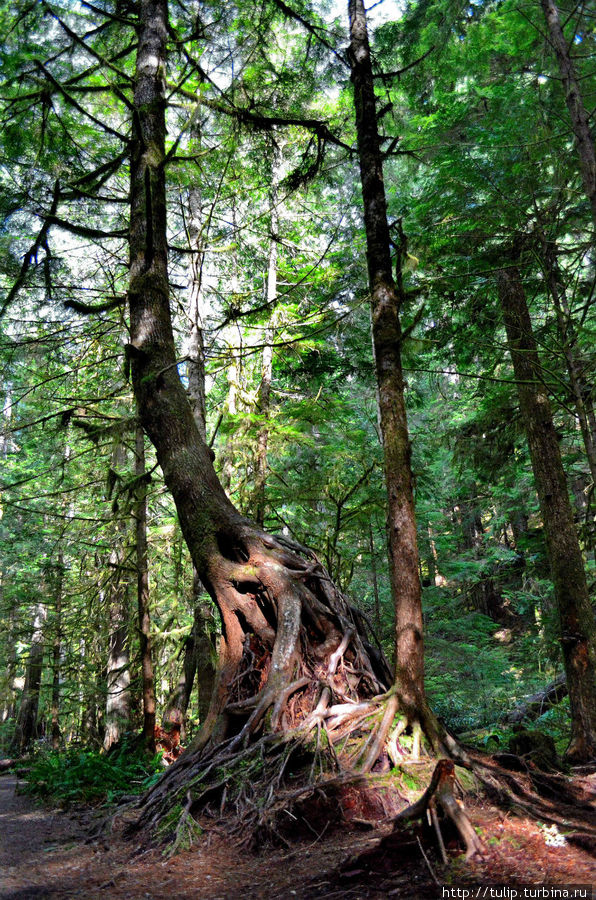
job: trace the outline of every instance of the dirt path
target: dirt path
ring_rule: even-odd
[[[83,898],[87,900],[112,899],[141,900],[174,897],[178,900],[288,900],[335,896],[325,872],[333,869],[339,859],[370,844],[372,837],[347,833],[328,842],[301,842],[295,849],[271,851],[261,856],[242,851],[224,835],[214,834],[194,849],[165,860],[158,849],[139,853],[135,845],[124,841],[116,834],[109,840],[89,840],[88,835],[92,822],[88,813],[74,814],[42,807],[26,796],[15,793],[16,777],[4,774],[0,779],[0,900],[27,900],[35,898]],[[340,892],[345,897],[382,897],[385,893],[371,893],[359,888]],[[305,884],[317,872],[321,874],[315,885],[307,888]]]
[[[81,821],[60,811],[40,807],[28,798],[15,792],[17,781],[15,776],[8,774],[0,777],[0,899],[5,900],[67,896],[76,896],[70,891],[83,864],[91,863],[94,851],[81,842]]]
[[[27,900],[37,898],[80,898],[84,900],[159,900],[172,897],[178,900],[315,900],[379,900],[392,896],[402,900],[441,897],[443,883],[494,884],[592,883],[596,889],[596,838],[581,846],[574,845],[572,837],[562,840],[538,822],[505,814],[480,802],[470,810],[472,821],[479,826],[487,844],[487,856],[470,867],[458,856],[444,871],[427,845],[440,886],[435,884],[420,851],[415,834],[386,853],[348,864],[343,879],[337,877],[337,864],[375,846],[383,831],[365,832],[345,828],[297,842],[293,847],[254,854],[242,849],[219,829],[207,834],[195,848],[168,860],[156,849],[143,851],[116,832],[109,839],[88,837],[94,816],[88,812],[70,813],[40,807],[28,797],[15,793],[16,779],[13,775],[0,776],[0,900]]]

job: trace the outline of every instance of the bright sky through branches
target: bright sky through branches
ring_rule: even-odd
[[[396,0],[377,0],[366,5],[369,26],[373,29],[389,21],[394,21],[402,16],[403,8],[403,4]],[[342,21],[347,18],[347,0],[333,0],[330,16],[334,19],[339,17]]]

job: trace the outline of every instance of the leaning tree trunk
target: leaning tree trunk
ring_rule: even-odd
[[[562,649],[570,701],[572,725],[571,741],[565,755],[572,761],[587,761],[596,754],[596,715],[595,634],[594,616],[588,592],[583,561],[570,504],[559,444],[548,397],[540,378],[540,363],[525,295],[518,269],[513,265],[498,274],[498,290],[513,364],[544,527],[559,618]]]
[[[393,567],[400,586],[397,642],[399,658],[397,687],[383,655],[371,646],[363,619],[330,580],[314,554],[284,537],[270,536],[239,513],[227,497],[213,467],[212,454],[200,432],[179,375],[169,305],[164,157],[166,44],[168,29],[166,0],[141,0],[131,154],[130,282],[129,287],[131,376],[142,424],[154,445],[166,484],[175,501],[183,534],[199,577],[220,611],[222,630],[219,668],[207,719],[193,744],[143,800],[142,824],[154,823],[177,803],[185,804],[185,823],[207,793],[229,789],[219,778],[220,764],[243,761],[250,746],[282,754],[273,785],[279,784],[297,738],[314,732],[314,759],[328,758],[333,765],[368,771],[383,752],[399,706],[405,714],[389,740],[394,754],[399,754],[399,732],[422,717],[427,731],[430,717],[422,696],[422,641],[417,562],[409,469],[400,468],[409,455],[399,362],[392,348],[399,331],[388,261],[378,273],[371,253],[375,293],[375,317],[384,410],[397,403],[395,431],[385,428],[389,472],[397,473],[391,504]],[[263,816],[263,807],[252,803],[255,815]],[[396,555],[403,554],[404,575]],[[208,775],[217,782],[204,788]],[[261,756],[257,761],[263,779]]]

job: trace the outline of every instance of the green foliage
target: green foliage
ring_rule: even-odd
[[[163,771],[160,753],[151,758],[125,739],[116,751],[105,754],[81,748],[73,748],[63,752],[42,751],[37,754],[27,774],[27,780],[24,790],[36,796],[62,804],[81,802],[94,803],[111,803],[126,795],[139,794],[152,785]]]
[[[570,717],[569,698],[565,697],[560,703],[552,707],[548,710],[533,723],[531,727],[546,733],[550,735],[554,740],[556,749],[559,757],[562,757],[569,741],[569,721]]]

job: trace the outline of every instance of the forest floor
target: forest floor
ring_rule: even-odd
[[[167,860],[159,849],[143,849],[123,837],[118,826],[108,835],[89,837],[97,830],[98,812],[86,808],[64,811],[45,807],[17,792],[17,779],[12,773],[0,776],[0,899],[21,900],[28,898],[136,899],[174,897],[178,900],[258,900],[334,898],[443,898],[443,885],[478,889],[488,885],[591,884],[596,898],[596,774],[580,780],[578,814],[585,817],[585,827],[574,833],[562,826],[556,827],[518,813],[504,812],[478,796],[467,806],[471,819],[486,843],[485,858],[467,864],[462,855],[454,856],[447,867],[440,863],[428,835],[414,829],[395,837],[379,849],[379,840],[392,830],[385,824],[368,831],[356,823],[301,840],[289,848],[248,852],[219,828],[205,835],[195,847]],[[560,808],[560,797],[543,807],[548,821],[548,808]],[[562,809],[564,818],[572,806]]]

